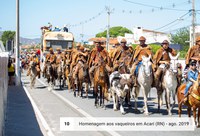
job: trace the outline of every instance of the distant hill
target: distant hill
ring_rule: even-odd
[[[23,45],[38,44],[41,43],[41,39],[39,38],[32,39],[20,37],[20,43]]]
[[[38,44],[41,43],[41,38],[37,38],[33,39],[20,37],[20,43],[23,45]],[[1,30],[0,33],[0,37],[1,37],[3,33]]]

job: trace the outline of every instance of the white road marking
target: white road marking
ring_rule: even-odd
[[[23,84],[23,87],[32,105],[34,109],[34,110],[38,116],[43,126],[46,131],[48,136],[55,136],[51,130],[48,124],[47,123],[47,122],[42,114],[34,101],[27,89]]]
[[[71,102],[55,91],[52,91],[53,95],[54,94],[69,105],[80,113],[86,117],[93,117],[93,116],[89,114],[76,105]],[[120,134],[112,130],[108,130],[110,131],[105,131],[108,133],[113,136],[122,136]],[[39,82],[45,86],[47,86],[42,80],[38,79],[37,79]]]

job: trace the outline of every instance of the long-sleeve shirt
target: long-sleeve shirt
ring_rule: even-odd
[[[196,80],[197,80],[198,74],[198,70],[192,71],[194,70],[189,70],[188,75],[188,80],[191,81],[191,79]]]

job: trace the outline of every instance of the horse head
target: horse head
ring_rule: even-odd
[[[170,60],[171,58],[170,65],[170,70],[174,72],[175,73],[177,73],[178,69],[178,64],[177,66],[178,62],[179,61],[177,61],[180,54],[180,51],[176,56],[172,56],[172,55],[173,54],[169,53]]]
[[[142,65],[141,66],[143,70],[145,76],[147,77],[151,76],[152,72],[152,62],[150,61],[151,57],[151,55],[148,57],[142,56]]]

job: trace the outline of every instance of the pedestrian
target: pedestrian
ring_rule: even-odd
[[[9,78],[8,85],[14,85],[13,78],[15,74],[15,67],[13,62],[11,58],[9,58],[8,67],[8,74]]]

